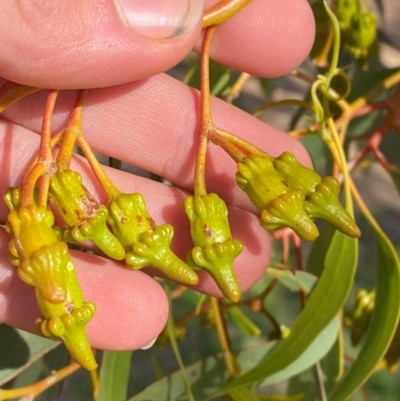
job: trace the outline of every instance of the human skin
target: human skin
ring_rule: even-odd
[[[50,2],[29,2],[22,0],[3,0],[0,5],[0,76],[8,80],[39,87],[69,89],[60,93],[53,118],[53,131],[61,128],[66,121],[77,94],[76,89],[91,87],[83,114],[83,131],[93,149],[167,178],[176,184],[174,188],[124,172],[106,169],[114,182],[122,192],[141,192],[146,200],[149,211],[158,225],[167,222],[175,226],[174,249],[183,259],[190,246],[189,224],[183,210],[183,200],[193,189],[193,177],[199,122],[199,93],[162,72],[178,63],[191,49],[199,50],[201,42],[201,18],[180,34],[165,39],[144,37],[127,28],[118,18],[112,1],[104,0],[85,2],[71,1],[56,11]],[[78,276],[86,299],[98,305],[96,315],[88,326],[88,336],[93,347],[105,349],[135,349],[150,343],[164,327],[168,311],[168,304],[161,286],[146,272],[129,270],[122,264],[100,257],[73,251]],[[286,74],[298,66],[309,53],[314,37],[314,22],[311,10],[305,0],[288,0],[282,3],[271,0],[254,0],[237,15],[216,29],[210,56],[221,63],[259,76],[272,77]],[[228,204],[233,237],[243,241],[244,250],[235,262],[235,270],[243,292],[255,284],[264,273],[270,257],[270,239],[268,233],[260,227],[256,210],[235,184],[235,163],[216,146],[210,145],[207,163],[206,183],[209,192],[217,192]],[[0,140],[1,190],[19,183],[24,170],[37,150],[46,90],[25,98],[7,109],[0,118]],[[288,149],[303,163],[310,166],[310,160],[302,146],[288,135],[217,99],[212,99],[213,116],[217,126],[244,138],[274,156]],[[34,300],[34,291],[18,280],[15,268],[7,260],[8,235],[0,229],[0,321],[35,333],[33,322],[40,313]],[[104,203],[106,198],[82,160],[77,157],[72,166],[83,173],[85,185]],[[201,280],[196,289],[207,294],[220,296],[219,290],[207,274],[200,274]],[[5,223],[7,214],[5,206],[0,205],[0,222]],[[219,1],[204,0],[204,11]],[[12,17],[17,18],[26,29],[19,29]],[[108,54],[110,36],[114,39],[114,46]],[[103,18],[98,17],[98,7],[104,11]],[[71,13],[76,2],[79,12]],[[80,35],[75,35],[76,26],[80,26]]]

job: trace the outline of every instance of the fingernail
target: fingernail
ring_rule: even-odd
[[[156,341],[158,337],[156,337],[156,338],[151,341],[151,342],[144,346],[139,349],[145,350],[153,346]]]
[[[182,35],[186,32],[191,30],[197,24],[201,17],[203,12],[203,0],[114,0],[125,24],[140,34],[147,37],[155,39],[169,38]]]

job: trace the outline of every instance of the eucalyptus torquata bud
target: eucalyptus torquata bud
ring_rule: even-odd
[[[273,164],[275,169],[283,178],[290,188],[300,189],[305,195],[307,195],[314,190],[316,186],[321,182],[322,178],[318,173],[298,162],[294,155],[288,152],[283,152],[280,156],[273,160]]]
[[[338,20],[340,28],[344,30],[350,29],[351,25],[351,21],[354,15],[358,12],[359,8],[359,0],[336,0],[335,3],[336,16]]]
[[[12,211],[18,209],[21,205],[21,187],[10,187],[5,190],[5,191],[3,195],[3,199],[5,204],[9,211]]]
[[[239,187],[248,194],[251,201],[261,212],[261,225],[268,230],[272,230],[282,227],[291,227],[302,240],[311,241],[315,240],[319,234],[318,230],[312,220],[319,218],[326,221],[347,235],[354,237],[360,237],[360,231],[352,218],[339,202],[338,198],[340,190],[339,183],[332,177],[321,178],[318,173],[300,164],[290,152],[285,152],[275,159],[268,156],[252,155],[243,159],[238,165],[238,171],[236,177]]]
[[[54,219],[52,212],[45,207],[31,204],[12,210],[9,214],[6,226],[8,232],[12,237],[13,251],[19,259],[18,274],[22,281],[35,288],[36,298],[43,317],[38,319],[38,328],[41,334],[48,337],[56,337],[62,340],[73,357],[84,367],[89,370],[95,370],[97,365],[87,339],[85,327],[94,314],[95,308],[92,303],[84,302],[82,293],[75,272],[75,267],[66,244],[58,240],[56,233],[53,229]]]
[[[236,180],[240,188],[245,192],[246,192],[252,202],[260,211],[270,204],[270,202],[281,194],[287,191],[289,187],[281,175],[275,169],[272,158],[268,155],[262,156],[256,155],[252,155],[245,158],[237,164],[238,170],[236,174]]]
[[[346,45],[346,50],[350,52],[357,59],[369,57],[368,56],[373,45],[376,41],[377,33],[376,18],[375,14],[367,10],[361,10],[359,13],[355,14],[351,20],[351,26],[349,32],[348,42]]]
[[[375,303],[375,291],[368,292],[364,289],[359,289],[356,294],[356,303],[352,311],[346,314],[345,319],[346,324],[351,330],[351,340],[353,345],[355,346],[361,341],[362,337],[366,332],[368,328]]]
[[[285,193],[280,195],[269,204],[261,213],[261,225],[268,230],[272,230],[283,226],[292,228],[301,239],[308,241],[314,241],[319,235],[318,229],[310,218],[306,213],[303,207],[305,196],[303,192],[299,189],[290,189]]]
[[[9,248],[13,258],[18,258],[18,274],[21,280],[28,285],[35,287],[42,297],[53,303],[61,302],[65,299],[66,289],[66,284],[64,278],[64,272],[65,262],[63,253],[68,252],[68,247],[64,244],[66,249],[61,249],[53,230],[54,218],[53,214],[43,206],[38,206],[31,205],[11,211],[8,217],[6,228],[8,232],[12,237]]]
[[[241,242],[232,238],[228,220],[228,211],[225,202],[215,193],[191,196],[185,199],[184,208],[191,224],[191,235],[194,247],[188,254],[187,260],[189,265],[197,269],[201,269],[207,271],[214,279],[226,298],[232,302],[237,302],[240,298],[241,292],[239,284],[233,270],[233,261],[241,252],[243,247]]]
[[[37,299],[39,307],[43,315],[43,317],[37,319],[35,323],[38,330],[43,336],[50,338],[60,338],[63,342],[71,355],[81,366],[90,371],[97,369],[97,364],[95,360],[89,343],[86,334],[86,326],[95,314],[95,305],[91,302],[84,302],[81,291],[77,291],[75,285],[68,285],[68,296],[65,302],[58,304],[52,304],[40,298]],[[76,276],[72,280],[77,283]]]
[[[57,209],[64,221],[69,227],[64,234],[66,240],[71,242],[74,241],[80,242],[90,240],[109,257],[117,260],[121,260],[125,258],[125,252],[123,247],[116,237],[111,233],[107,225],[108,209],[103,205],[99,205],[98,203],[82,184],[82,176],[77,172],[68,169],[57,171],[50,179],[49,198],[55,202]]]
[[[286,226],[291,228],[303,239],[311,241],[316,239],[319,234],[316,227],[303,209],[303,204],[305,197],[303,190],[309,192],[320,180],[319,175],[299,164],[292,154],[286,152],[276,159],[267,156],[252,155],[238,164],[238,170],[236,177],[239,187],[247,193],[251,201],[261,212],[261,225],[268,230],[273,230],[279,227]],[[291,189],[292,184],[294,189]]]
[[[361,234],[359,229],[353,219],[340,203],[338,199],[340,188],[338,181],[332,177],[325,177],[320,184],[316,186],[315,190],[308,195],[307,199],[304,203],[304,209],[312,219],[319,218],[329,223],[348,236],[357,238]]]
[[[164,273],[169,277],[182,283],[194,285],[198,283],[198,277],[194,270],[181,260],[171,249],[171,244],[174,233],[173,227],[167,223],[157,227],[147,210],[144,198],[140,193],[134,193],[132,194],[121,194],[114,199],[110,201],[108,207],[110,212],[108,218],[108,222],[114,234],[119,240],[126,250],[126,261],[127,265],[136,269],[140,269],[146,266],[152,265]]]

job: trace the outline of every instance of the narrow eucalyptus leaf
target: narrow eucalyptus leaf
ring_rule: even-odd
[[[220,389],[220,388],[229,377],[222,352],[199,361],[185,368],[186,376],[190,381],[191,389],[195,400],[203,400],[207,399]],[[283,381],[293,376],[310,367],[323,357],[335,341],[337,335],[339,319],[335,318],[317,337],[304,354],[288,367],[282,371],[272,376],[262,383],[264,385],[270,385],[277,382]],[[131,398],[129,401],[144,401],[155,400],[159,401],[182,400],[187,400],[185,378],[182,371],[178,371],[167,377],[165,377],[152,384],[140,393]],[[249,347],[242,350],[235,355],[237,360],[241,367],[243,372],[247,372],[260,363],[268,354],[276,343],[274,342],[269,342],[253,347]],[[235,392],[236,388],[229,395],[239,397],[247,386],[242,386],[240,392]]]
[[[280,342],[268,356],[259,364],[239,378],[228,383],[213,396],[227,393],[235,388],[259,382],[288,367],[305,352],[317,337],[338,314],[346,300],[352,285],[357,264],[357,240],[346,236],[337,231],[334,235],[326,257],[324,270],[309,298],[304,309],[292,327],[290,335]]]
[[[341,401],[348,400],[351,396],[369,377],[374,371],[377,364],[384,355],[395,332],[398,323],[400,311],[400,266],[399,259],[391,242],[381,230],[374,226],[377,242],[378,272],[376,290],[375,306],[363,346],[360,351],[356,359],[342,381],[329,399],[331,401]]]
[[[12,379],[34,363],[44,355],[62,343],[57,342],[57,341],[46,339],[36,335],[20,330],[11,327],[5,324],[0,324],[0,337],[1,341],[0,352],[0,385],[1,385]]]
[[[261,330],[257,326],[244,312],[243,310],[236,306],[234,306],[228,309],[228,314],[236,326],[245,334],[249,336],[258,336],[261,334]]]
[[[105,351],[103,357],[100,374],[100,386],[97,401],[125,401],[127,396],[127,392],[132,352],[130,351]]]
[[[186,367],[185,372],[190,381],[192,393],[196,400],[204,400],[213,393],[217,391],[227,379],[229,375],[226,369],[223,353],[218,353]],[[153,383],[140,393],[132,397],[129,401],[146,401],[155,400],[159,401],[182,400],[187,400],[185,379],[182,371],[180,370],[171,375],[163,378]],[[243,371],[246,372],[262,360],[275,344],[275,342],[260,343],[258,346],[249,347],[238,352],[235,356]]]
[[[261,401],[262,399],[252,390],[246,387],[240,387],[228,393],[229,397],[234,401]]]

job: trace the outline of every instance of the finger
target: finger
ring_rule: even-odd
[[[118,87],[90,91],[83,115],[84,134],[96,150],[169,179],[180,187],[192,192],[194,166],[196,157],[199,131],[199,93],[167,75],[159,75],[139,83],[133,83]],[[310,159],[300,143],[286,134],[270,126],[235,107],[217,99],[213,99],[212,108],[215,122],[218,127],[244,138],[274,156],[278,155],[287,150],[296,155],[301,162],[310,165]],[[209,192],[217,192],[229,203],[254,211],[246,195],[237,187],[235,179],[236,165],[221,149],[211,144],[209,150],[206,168],[207,175],[206,179]],[[42,115],[46,93],[21,101],[3,114],[9,118],[35,131],[40,130]],[[62,127],[73,104],[75,94],[63,93],[59,100],[53,124],[54,130]],[[25,118],[20,113],[29,110]]]
[[[284,1],[266,0],[253,0],[250,4],[246,5],[239,13],[218,27],[214,35],[211,50],[211,58],[223,64],[259,76],[274,77],[286,74],[299,66],[309,54],[315,38],[315,24],[313,14],[307,0],[288,0]],[[205,1],[206,7],[216,4],[217,0]],[[196,50],[200,52],[201,40],[196,44]]]
[[[202,5],[201,0],[175,0],[171,2],[161,2],[167,18],[152,18],[160,25],[161,20],[167,23],[160,26],[165,35],[160,39],[151,39],[148,32],[141,36],[138,18],[133,20],[134,27],[128,27],[125,16],[120,17],[114,4],[109,0],[92,1],[83,3],[76,0],[68,2],[59,7],[49,2],[38,3],[7,0],[0,4],[0,24],[2,31],[0,42],[3,50],[0,56],[0,75],[10,80],[38,87],[69,88],[85,88],[111,86],[147,77],[171,67],[185,56],[196,41],[200,26],[200,16]],[[294,0],[283,2],[254,0],[235,17],[218,27],[212,50],[212,57],[224,64],[262,76],[283,75],[299,65],[309,52],[314,38],[314,20],[306,0]],[[133,6],[151,4],[157,1],[142,2],[136,0]],[[206,0],[206,10],[217,2]],[[171,32],[179,25],[174,35],[166,35],[164,30]]]
[[[143,78],[164,71],[179,62],[192,48],[200,31],[203,8],[203,0],[151,0],[147,1],[135,0],[71,0],[62,3],[45,1],[5,0],[0,2],[0,46],[2,50],[0,56],[0,76],[9,80],[33,86],[50,88],[85,88],[110,86]]]

